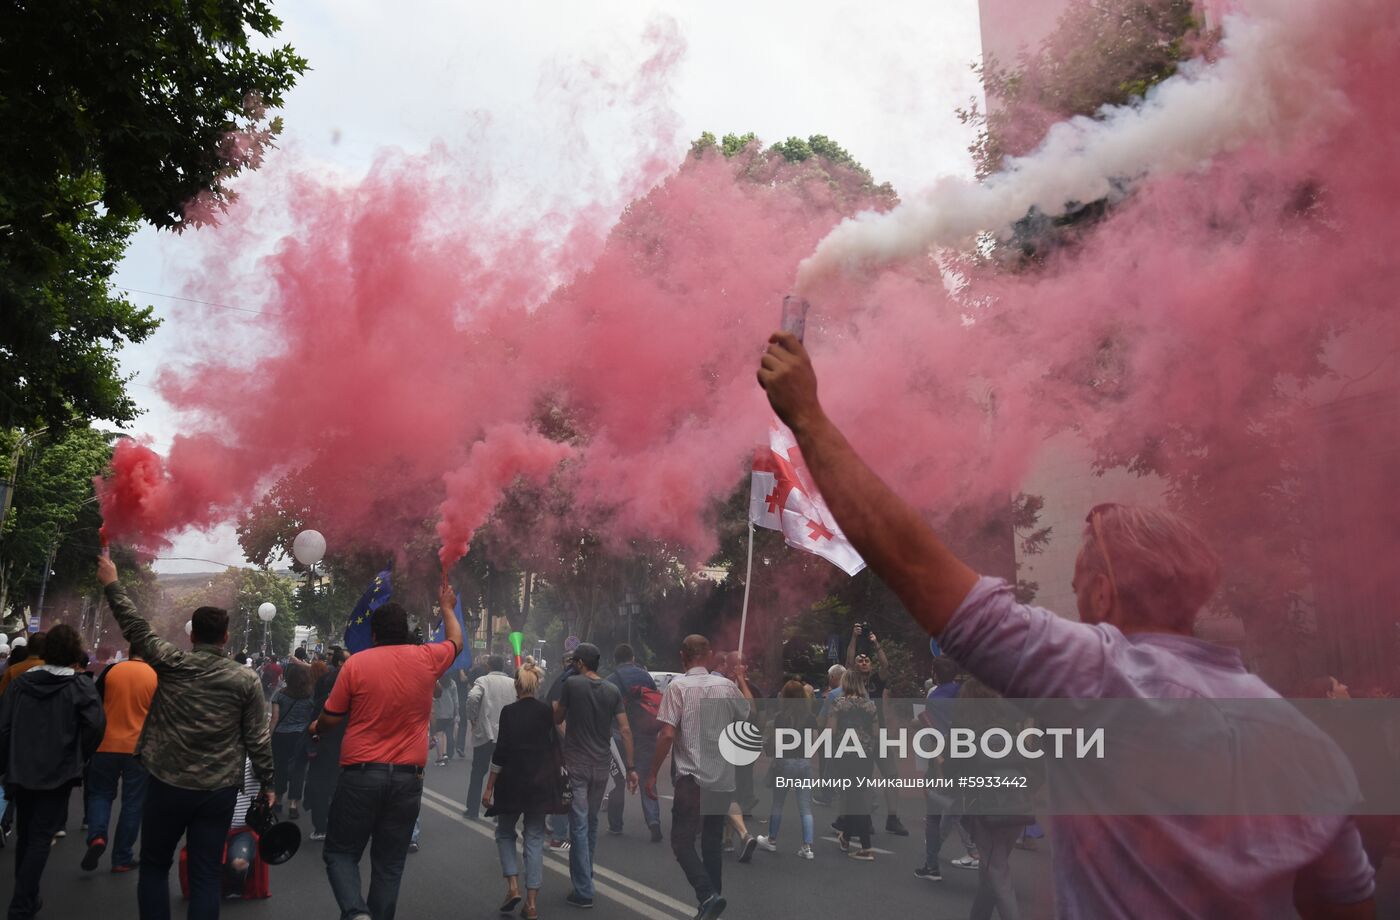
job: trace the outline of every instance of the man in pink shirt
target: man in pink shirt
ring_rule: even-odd
[[[1080,616],[1079,623],[1015,601],[1012,589],[1000,579],[980,577],[939,539],[922,515],[879,478],[822,410],[813,363],[799,340],[789,333],[773,334],[757,375],[775,412],[792,431],[815,483],[847,538],[916,620],[977,678],[1002,694],[1030,698],[1109,699],[1270,699],[1278,696],[1246,670],[1237,652],[1193,637],[1194,618],[1219,586],[1219,562],[1200,536],[1172,513],[1110,504],[1091,509],[1072,581]],[[1054,819],[1056,915],[1064,920],[1130,920],[1145,917],[1222,917],[1262,920],[1299,913],[1306,920],[1366,920],[1375,916],[1373,873],[1355,827],[1344,814],[1207,819],[1190,815],[1092,816]]]
[[[309,727],[313,735],[348,721],[341,749],[341,773],[331,805],[323,854],[328,878],[344,920],[392,920],[411,837],[419,814],[435,683],[450,668],[462,650],[463,634],[455,616],[444,616],[446,642],[412,645],[406,611],[391,601],[371,613],[373,647],[351,656],[345,663],[319,719]],[[371,841],[371,880],[367,899],[362,893],[359,858]],[[455,609],[455,594],[445,581],[440,594],[441,610]]]

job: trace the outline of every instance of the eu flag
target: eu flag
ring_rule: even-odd
[[[368,649],[372,644],[370,615],[381,606],[390,600],[392,592],[391,577],[391,567],[380,572],[358,601],[347,624],[344,635],[345,648],[352,654]]]
[[[455,610],[455,616],[462,625],[464,641],[462,650],[451,669],[469,670],[472,665],[473,658],[469,640],[469,632],[464,619],[461,604],[461,597],[457,596]],[[445,641],[445,628],[440,623],[432,632],[432,641]]]

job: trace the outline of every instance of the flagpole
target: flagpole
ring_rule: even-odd
[[[738,650],[742,658],[745,636],[751,584],[754,538],[754,524],[750,519],[747,523],[748,529],[748,541],[747,562],[745,582],[745,588],[738,645]]]

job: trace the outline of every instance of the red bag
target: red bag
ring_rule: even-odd
[[[270,886],[269,867],[261,858],[257,851],[258,835],[249,828],[230,828],[228,840],[244,832],[252,834],[254,839],[253,862],[246,877],[243,890],[240,894],[243,899],[263,899],[271,897]],[[182,895],[187,901],[189,898],[188,858],[187,847],[182,846],[179,857],[179,878]],[[227,860],[227,841],[222,859]],[[227,890],[224,895],[231,894]]]

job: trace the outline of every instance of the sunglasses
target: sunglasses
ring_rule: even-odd
[[[1109,502],[1096,505],[1089,512],[1085,519],[1092,527],[1094,533],[1097,548],[1105,564],[1106,570],[1115,604],[1118,600],[1118,594],[1113,566],[1102,531],[1102,519],[1105,514],[1119,507],[1118,503]]]

